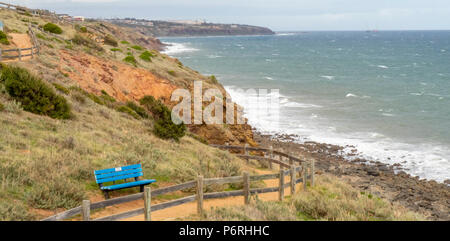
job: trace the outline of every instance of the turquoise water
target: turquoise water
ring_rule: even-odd
[[[284,33],[273,36],[254,36],[183,38],[165,38],[161,40],[175,44],[167,50],[167,54],[178,58],[186,65],[203,73],[216,75],[238,103],[246,97],[233,92],[234,88],[257,88],[280,89],[281,99],[280,117],[276,126],[271,119],[254,118],[247,112],[251,124],[263,132],[296,134],[302,137],[298,141],[317,141],[334,144],[355,146],[359,152],[359,156],[376,160],[391,164],[400,163],[412,174],[425,178],[441,181],[450,178],[450,31],[406,31],[404,32],[330,32]],[[253,106],[246,106],[248,111]]]

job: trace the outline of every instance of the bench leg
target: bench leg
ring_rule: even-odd
[[[144,186],[142,184],[140,187],[140,192],[144,192]]]
[[[104,196],[107,201],[109,198],[109,192],[108,191],[104,191]]]

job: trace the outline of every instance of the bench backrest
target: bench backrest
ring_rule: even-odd
[[[138,177],[143,176],[142,164],[135,164],[137,165],[133,165],[115,168],[94,171],[95,176],[97,184],[116,181],[118,180],[122,180],[130,178],[134,178]]]

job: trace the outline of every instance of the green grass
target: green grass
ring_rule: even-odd
[[[270,201],[262,201],[255,197],[249,206],[241,206],[222,208],[215,208],[205,214],[207,215],[202,219],[212,221],[309,221],[317,220],[326,221],[395,221],[400,220],[405,221],[424,220],[424,216],[409,211],[403,207],[391,204],[390,202],[383,200],[370,194],[362,194],[349,185],[332,176],[323,175],[317,177],[317,185],[300,192],[282,202]],[[190,218],[196,220],[200,217],[194,216]]]

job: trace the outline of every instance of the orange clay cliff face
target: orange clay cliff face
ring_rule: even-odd
[[[133,67],[123,63],[104,60],[84,53],[79,53],[75,55],[65,50],[60,50],[60,56],[61,60],[59,64],[60,71],[68,75],[71,79],[76,81],[82,89],[95,94],[100,95],[101,91],[103,90],[116,99],[123,102],[128,101],[138,101],[142,98],[147,95],[153,96],[158,99],[170,99],[171,94],[177,87],[165,79],[159,78],[151,73],[147,70]],[[61,66],[67,66],[77,71],[65,72]]]
[[[188,88],[192,91],[193,83],[187,80],[183,83],[171,81],[146,69],[134,67],[130,65],[113,60],[97,57],[86,53],[63,50],[59,50],[59,56],[60,60],[58,64],[58,69],[85,90],[100,96],[101,90],[106,91],[109,95],[122,102],[129,101],[133,101],[138,102],[143,96],[150,95],[161,100],[170,107],[173,107],[175,103],[169,101],[173,91],[179,88]],[[243,145],[248,142],[250,145],[257,146],[253,139],[253,132],[251,126],[246,124],[242,125],[204,125],[188,125],[190,131],[205,139],[211,144],[218,144]],[[220,84],[216,84],[216,88],[225,91]],[[166,60],[172,62],[178,62],[176,61],[166,56]],[[204,88],[211,88],[211,84],[204,86]],[[199,79],[206,78],[198,74]],[[68,66],[72,71],[66,71]]]

